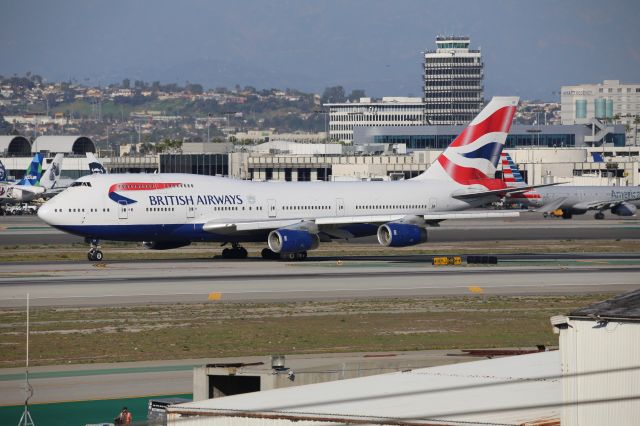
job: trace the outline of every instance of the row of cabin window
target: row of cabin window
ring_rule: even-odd
[[[153,207],[151,208],[147,208],[145,209],[147,212],[151,212],[168,211],[175,211],[175,208],[171,207],[172,208],[166,207]]]
[[[70,208],[66,211],[70,213],[73,212],[85,212],[85,209],[79,209],[81,208],[73,209]],[[64,212],[64,209],[60,208],[61,209],[54,209],[54,212],[60,213]],[[89,208],[89,212],[97,212],[100,210],[96,208],[91,208],[90,210]],[[107,208],[103,208],[102,211],[103,212],[108,212],[111,210]]]
[[[380,206],[381,205],[376,205],[374,206],[356,206],[357,211],[358,210],[365,209],[399,209],[420,208],[426,208],[426,205],[396,205],[390,206],[386,205]]]
[[[285,210],[328,210],[332,207],[328,206],[283,206],[284,211]]]

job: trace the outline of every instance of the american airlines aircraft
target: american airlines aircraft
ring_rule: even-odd
[[[99,240],[143,241],[146,247],[160,250],[180,247],[199,241],[230,243],[233,247],[222,250],[224,258],[247,258],[247,251],[239,245],[243,242],[266,242],[268,246],[262,252],[262,257],[302,260],[323,241],[340,238],[376,235],[383,246],[396,247],[415,245],[427,240],[426,227],[447,219],[503,217],[517,216],[518,212],[462,212],[499,199],[509,193],[525,192],[533,186],[508,188],[503,181],[493,177],[518,103],[518,97],[495,97],[424,173],[410,180],[385,182],[259,182],[186,174],[94,174],[80,178],[68,189],[45,204],[38,211],[39,217],[50,225],[72,234],[83,236],[91,245],[88,260],[102,260],[103,254],[98,246]]]
[[[612,214],[620,216],[634,216],[640,204],[640,187],[610,186],[579,186],[561,185],[559,186],[533,189],[525,192],[509,194],[509,199],[530,207],[535,207],[535,211],[541,211],[545,214],[560,208],[563,213],[562,218],[571,219],[574,214],[585,214],[588,210],[595,211],[595,219],[604,219],[604,211],[610,210]],[[512,187],[524,186],[526,185],[517,167],[508,153],[502,152],[502,161],[503,175],[506,185]]]

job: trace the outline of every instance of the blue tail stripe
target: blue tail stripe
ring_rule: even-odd
[[[491,142],[477,149],[477,150],[462,154],[461,155],[467,158],[475,159],[482,158],[488,160],[496,167],[497,167],[503,147],[503,145],[499,143],[495,142]]]

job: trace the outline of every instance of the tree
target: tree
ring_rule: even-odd
[[[338,103],[345,102],[346,98],[344,88],[341,86],[335,86],[331,87],[326,87],[321,98],[321,104],[328,103]]]
[[[366,97],[365,91],[361,89],[354,89],[348,97],[347,99],[352,102],[358,102],[361,98]]]
[[[5,135],[11,134],[10,133],[12,128],[11,124],[6,121],[1,115],[0,118],[0,134]]]

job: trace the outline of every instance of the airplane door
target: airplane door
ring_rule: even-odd
[[[118,218],[124,220],[128,219],[128,208],[126,202],[122,201],[120,201],[118,207]]]
[[[195,218],[195,211],[196,207],[193,205],[187,205],[187,211],[186,213],[187,219],[191,219]]]
[[[437,199],[435,198],[430,198],[429,201],[429,210],[435,210],[437,206]]]
[[[344,204],[344,200],[342,199],[336,199],[336,216],[344,216],[345,214]]]
[[[276,202],[274,199],[268,199],[267,202],[268,213],[268,217],[273,218],[277,217]]]

